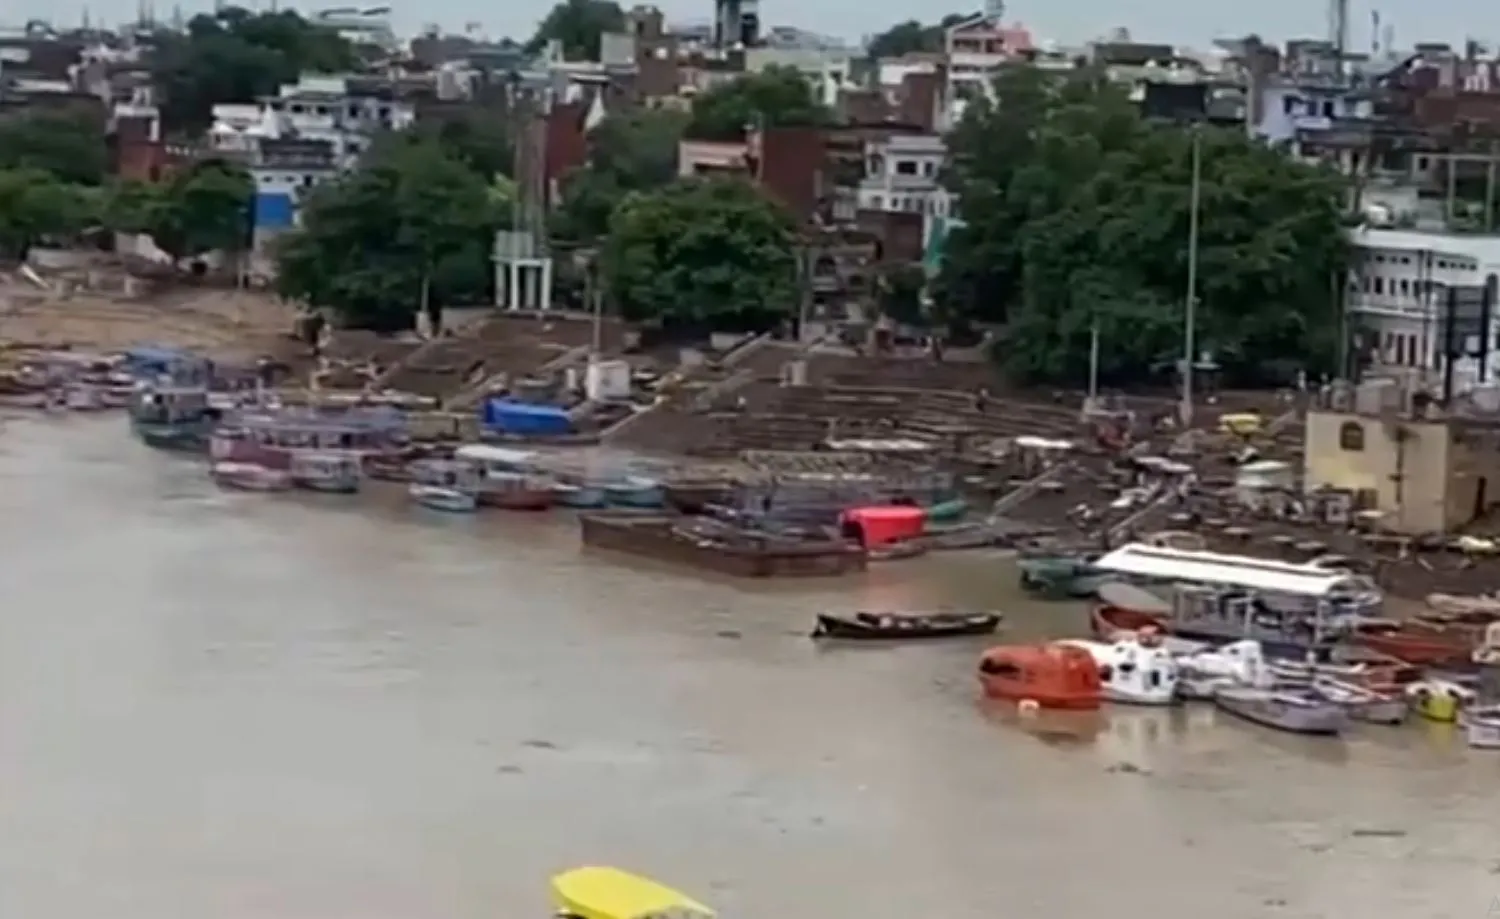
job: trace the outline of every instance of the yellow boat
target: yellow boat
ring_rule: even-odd
[[[1227,413],[1219,416],[1219,429],[1221,433],[1237,435],[1243,437],[1249,437],[1259,434],[1263,428],[1263,417],[1257,413]]]
[[[1445,680],[1431,679],[1411,684],[1407,689],[1407,695],[1412,708],[1419,716],[1427,720],[1440,723],[1452,723],[1456,721],[1462,708],[1473,701],[1474,693],[1465,687]]]
[[[581,867],[564,872],[552,878],[551,885],[557,916],[572,919],[713,919],[715,912],[688,896],[647,878],[612,867]]]

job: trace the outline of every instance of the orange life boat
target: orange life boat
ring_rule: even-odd
[[[1098,667],[1089,652],[1080,648],[1062,645],[1026,645],[1022,646],[999,646],[986,651],[979,664],[979,680],[986,695],[992,698],[1034,703],[1043,708],[1074,710],[1096,710],[1101,706],[1102,688]]]

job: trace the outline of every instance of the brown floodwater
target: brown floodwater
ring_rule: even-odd
[[[983,643],[819,650],[804,635],[819,609],[1004,607],[1020,634],[1078,632],[1078,608],[1025,603],[1006,560],[980,553],[889,565],[839,584],[752,587],[582,552],[564,517],[434,518],[396,502],[223,494],[197,464],[137,447],[118,418],[12,419],[0,434],[0,915],[41,919],[481,919],[546,915],[547,876],[576,863],[610,863],[658,876],[737,916],[999,918],[1477,917],[1500,911],[1500,756],[1470,751],[1445,727],[1361,728],[1345,741],[1306,741],[1223,720],[1209,710],[1110,710],[1095,721],[1021,722],[978,704],[971,668]]]

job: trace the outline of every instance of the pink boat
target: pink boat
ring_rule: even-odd
[[[211,469],[212,478],[222,487],[246,491],[267,492],[290,490],[294,485],[292,475],[286,470],[272,469],[258,464],[228,461],[214,463]]]

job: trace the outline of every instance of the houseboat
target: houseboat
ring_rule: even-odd
[[[217,461],[212,464],[210,470],[213,480],[222,487],[235,490],[265,492],[284,491],[290,489],[293,484],[290,474],[286,470],[274,469],[252,463],[233,461]]]
[[[197,452],[206,451],[211,433],[221,417],[221,411],[210,404],[207,388],[192,386],[160,385],[146,383],[138,386],[133,393],[127,409],[132,431],[146,445],[161,449]]]
[[[1046,645],[1000,646],[985,652],[980,661],[978,676],[985,695],[992,698],[1031,704],[1045,709],[1098,710],[1104,695],[1099,669],[1089,651],[1060,644]]]
[[[480,483],[478,475],[472,464],[453,460],[428,459],[415,462],[410,466],[411,480],[408,492],[413,501],[424,508],[451,513],[471,513],[477,510]]]
[[[351,494],[359,491],[362,479],[361,459],[357,454],[346,452],[299,451],[292,455],[289,469],[290,476],[296,488],[331,493]]]
[[[278,409],[257,408],[229,414],[210,436],[210,453],[214,459],[255,463],[270,468],[289,470],[295,455],[308,452],[349,454],[357,458],[361,464],[389,456],[402,456],[408,441],[403,417],[396,410],[356,408],[333,411],[287,407]]]
[[[1156,629],[1180,638],[1214,645],[1245,639],[1259,641],[1268,656],[1303,658],[1309,654],[1326,655],[1333,644],[1353,630],[1359,620],[1379,604],[1379,593],[1367,579],[1340,569],[1134,543],[1109,552],[1094,563],[1097,568],[1118,577],[1171,586],[1171,613],[1163,616],[1156,600],[1151,609],[1135,609],[1111,584],[1100,588],[1101,606],[1094,612],[1095,631]]]
[[[459,446],[454,455],[454,460],[472,466],[479,483],[478,498],[480,505],[505,509],[534,511],[550,509],[554,501],[553,479],[540,473],[537,454],[533,452],[480,444]]]

